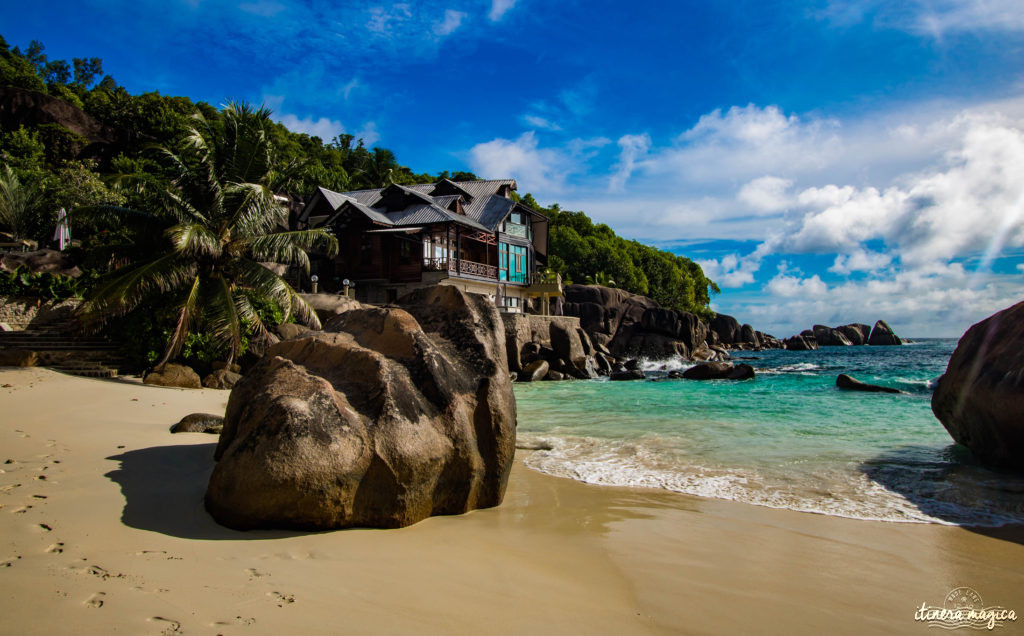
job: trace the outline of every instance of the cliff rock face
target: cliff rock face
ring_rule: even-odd
[[[234,528],[293,528],[315,530],[354,526],[393,527],[407,526],[431,515],[460,513],[501,503],[514,454],[516,412],[506,360],[504,330],[496,308],[485,299],[445,285],[414,292],[400,300],[400,308],[355,307],[326,322],[323,331],[272,345],[265,356],[232,390],[216,455],[218,461],[206,492],[206,507],[218,522]]]
[[[985,463],[1000,467],[1024,469],[1024,301],[973,325],[961,338],[944,374],[939,380],[932,397],[932,410],[955,441],[967,447]]]
[[[868,344],[873,346],[886,345],[901,345],[902,341],[893,331],[889,325],[883,319],[876,322],[868,340]]]
[[[0,87],[0,122],[5,130],[15,130],[21,126],[31,127],[48,124],[57,124],[86,139],[93,144],[107,145],[116,139],[115,131],[105,126],[80,109],[56,97],[39,92],[11,86]]]
[[[784,345],[787,350],[795,350],[799,351],[810,350],[816,350],[818,347],[817,341],[813,337],[809,337],[802,335],[797,335],[789,338],[784,341]]]
[[[618,289],[595,285],[566,285],[563,292],[564,296],[563,311],[566,316],[579,316],[581,326],[590,336],[595,343],[607,346],[623,326],[627,327],[642,321],[644,312],[649,309],[659,309],[658,304],[653,300]]]
[[[723,314],[718,314],[710,321],[710,330],[716,334],[720,343],[726,345],[735,343],[740,341],[741,325],[734,317]]]

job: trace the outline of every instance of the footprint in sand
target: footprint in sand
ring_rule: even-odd
[[[97,609],[103,607],[105,594],[104,592],[99,592],[94,594],[84,603],[86,607],[94,608]]]
[[[279,592],[275,591],[266,594],[271,597],[277,602],[278,607],[284,607],[285,605],[294,603],[295,599],[294,595],[288,594],[283,594]]]
[[[259,572],[256,568],[248,568],[245,570],[249,577],[250,581],[258,580],[269,575],[264,573]]]
[[[21,486],[20,482],[19,484],[13,484],[1,487],[0,488],[0,492],[8,492],[16,488]]]
[[[64,550],[64,542],[58,542],[49,546],[46,550],[47,553],[61,554]]]
[[[25,506],[22,506],[13,510],[12,509],[12,513],[17,514],[23,514],[27,512],[28,510],[32,509],[33,506],[29,505]]]
[[[2,567],[11,567],[14,563],[22,558],[19,554],[14,557],[12,557],[6,560],[1,563]]]
[[[182,627],[179,621],[158,616],[154,616],[147,620],[162,624],[163,629],[161,633],[165,635],[177,634],[182,632]]]
[[[39,523],[39,527],[46,532],[50,532],[54,529],[50,525],[43,523]]]

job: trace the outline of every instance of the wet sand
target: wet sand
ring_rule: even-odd
[[[977,531],[949,526],[868,522],[771,509],[650,490],[595,487],[539,474],[516,463],[503,505],[457,517],[432,518],[401,531],[355,530],[323,533],[237,532],[216,525],[201,506],[216,437],[200,434],[170,434],[167,428],[189,412],[223,412],[227,391],[151,388],[135,382],[76,378],[41,369],[0,369],[0,402],[0,633],[195,633],[199,634],[410,633],[926,633],[929,627],[913,618],[922,603],[941,607],[948,591],[964,585],[977,591],[986,603],[1024,612],[1024,532],[1020,527]],[[995,631],[1024,634],[1024,618]]]

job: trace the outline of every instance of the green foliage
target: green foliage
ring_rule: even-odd
[[[586,283],[618,287],[629,292],[649,296],[664,307],[688,311],[706,317],[714,315],[709,308],[710,294],[720,291],[714,282],[706,278],[700,266],[688,258],[620,237],[606,224],[595,224],[585,213],[578,211],[563,211],[556,203],[548,208],[541,207],[530,193],[521,196],[522,203],[550,217],[548,267],[563,276],[564,281],[582,281]]]
[[[91,280],[87,277],[83,278],[74,278],[57,274],[43,273],[33,273],[25,271],[20,267],[11,272],[0,272],[0,296],[13,296],[37,298],[45,300],[62,300],[70,298],[81,298]]]
[[[32,223],[39,210],[39,193],[38,188],[35,184],[22,182],[10,166],[4,165],[0,170],[0,224],[8,230],[15,239],[23,239],[29,236]]]

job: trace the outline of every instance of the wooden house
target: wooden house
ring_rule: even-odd
[[[455,182],[445,179],[435,183],[406,186],[392,185],[383,188],[339,193],[319,187],[298,217],[299,227],[327,227],[338,239],[339,253],[334,259],[311,258],[311,270],[323,292],[340,292],[346,287],[353,289],[356,300],[372,303],[390,303],[415,288],[439,284],[456,285],[467,291],[485,295],[506,311],[521,312],[527,297],[541,298],[542,312],[547,313],[548,299],[561,293],[560,284],[537,275],[547,263],[548,218],[512,199],[515,180],[486,180]]]

